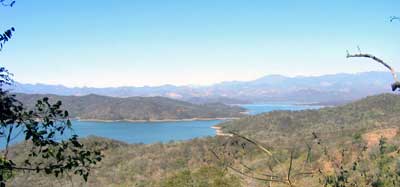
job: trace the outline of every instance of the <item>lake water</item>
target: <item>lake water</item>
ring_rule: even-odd
[[[249,114],[253,115],[267,112],[279,110],[289,110],[294,111],[310,109],[317,109],[323,107],[321,106],[313,105],[309,105],[281,104],[246,104],[244,105],[238,105],[240,106],[247,109]]]
[[[173,140],[185,140],[197,137],[210,136],[215,136],[215,130],[211,128],[213,126],[221,122],[220,120],[213,120],[211,121],[190,121],[168,122],[100,122],[78,121],[73,121],[73,127],[76,133],[81,137],[93,135],[114,139],[130,143],[144,143],[167,142]]]
[[[146,143],[167,142],[173,140],[175,141],[192,139],[197,137],[214,136],[216,131],[211,127],[221,122],[221,120],[213,120],[211,121],[192,121],[170,122],[101,122],[79,121],[72,121],[74,132],[81,137],[86,137],[92,135],[114,139],[129,143]],[[316,106],[277,104],[250,104],[246,105],[240,105],[248,110],[251,115],[278,110],[294,110],[315,109],[320,107]],[[21,141],[23,137],[16,137],[13,143]],[[0,147],[4,147],[4,141],[0,141]]]

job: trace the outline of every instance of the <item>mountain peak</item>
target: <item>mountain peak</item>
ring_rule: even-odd
[[[271,74],[273,75],[268,75],[260,78],[253,81],[251,82],[256,83],[265,83],[269,84],[271,83],[275,84],[273,83],[278,83],[286,80],[290,78],[282,75],[275,74]]]
[[[25,84],[17,83],[10,88],[13,92],[43,94],[72,95],[85,95],[92,94],[117,97],[124,97],[141,96],[145,97],[154,96],[160,96],[185,100],[190,100],[190,98],[205,98],[208,100],[214,100],[208,98],[229,98],[229,100],[245,100],[251,102],[264,102],[275,101],[298,102],[328,102],[342,100],[349,100],[358,99],[370,95],[382,93],[391,91],[390,84],[394,81],[389,72],[375,72],[351,73],[344,73],[316,76],[302,76],[290,77],[274,74],[265,76],[252,81],[235,81],[225,82],[208,86],[178,86],[170,85],[139,87],[129,87],[95,88],[91,87],[85,88],[57,86],[56,85],[32,84]],[[217,99],[221,101],[227,99]]]

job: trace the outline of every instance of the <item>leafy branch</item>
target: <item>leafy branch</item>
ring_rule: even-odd
[[[73,135],[67,139],[63,140],[57,140],[64,135],[65,131],[70,130],[72,125],[67,111],[61,109],[62,104],[61,100],[52,105],[47,97],[37,101],[35,106],[31,111],[24,108],[23,104],[16,99],[14,95],[0,87],[0,138],[5,138],[5,149],[0,157],[0,186],[4,186],[6,181],[13,175],[13,171],[28,171],[43,172],[47,174],[52,174],[57,177],[63,174],[73,173],[82,176],[85,181],[87,181],[91,168],[103,159],[100,151],[89,149],[79,142],[77,135]],[[13,150],[9,148],[10,142],[21,132],[23,133],[25,142],[29,142],[29,151],[25,154],[26,158],[22,163],[17,163],[9,157],[9,152]],[[12,84],[12,75],[4,68],[0,68],[0,85],[8,85]],[[15,132],[16,129],[23,129],[19,131]]]
[[[0,0],[1,5],[4,6],[13,7],[16,1],[14,0],[11,1],[7,0]]]
[[[3,45],[11,39],[12,35],[12,34],[15,30],[14,27],[11,27],[11,28],[5,31],[4,33],[0,34],[0,52],[3,48]]]

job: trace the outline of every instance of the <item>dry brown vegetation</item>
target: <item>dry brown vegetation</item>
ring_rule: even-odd
[[[147,145],[141,144],[130,145],[115,141],[92,137],[85,140],[88,146],[102,149],[105,156],[99,166],[93,170],[86,184],[78,178],[74,177],[70,181],[68,176],[58,179],[47,176],[30,173],[15,173],[15,177],[8,183],[13,186],[29,186],[33,184],[43,186],[69,186],[108,186],[266,186],[270,185],[274,187],[287,186],[287,183],[266,181],[255,179],[270,174],[281,176],[287,174],[288,167],[292,161],[292,171],[290,179],[294,186],[324,186],[324,182],[337,180],[343,177],[347,180],[345,187],[355,183],[379,186],[390,186],[393,179],[398,180],[396,172],[400,173],[399,154],[400,136],[397,132],[400,122],[400,96],[389,94],[384,94],[367,98],[344,106],[314,110],[293,112],[283,111],[257,115],[225,123],[221,125],[224,132],[232,131],[255,141],[271,152],[273,158],[258,149],[257,146],[239,137],[214,137],[202,138],[181,142],[160,143]],[[13,156],[17,158],[20,151],[24,151],[24,146],[20,145],[14,148]],[[307,170],[313,173],[305,175],[295,175]],[[352,169],[357,161],[357,170]],[[221,158],[216,158],[215,153]]]
[[[368,147],[372,147],[378,145],[381,138],[385,138],[389,140],[393,139],[397,134],[398,132],[398,128],[388,128],[384,129],[380,129],[369,132],[362,135],[363,139],[367,144]]]

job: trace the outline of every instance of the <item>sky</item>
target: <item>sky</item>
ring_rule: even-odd
[[[16,0],[14,7],[0,7],[1,20],[0,31],[15,26],[15,34],[0,53],[0,64],[13,72],[16,81],[26,83],[61,84],[67,86],[113,87],[120,86],[153,86],[166,84],[183,85],[207,85],[223,81],[239,80],[243,81],[256,79],[265,75],[278,74],[289,76],[305,75],[310,76],[339,73],[349,73],[386,70],[382,66],[367,59],[346,59],[346,50],[358,53],[357,46],[361,48],[362,52],[374,54],[400,70],[400,21],[390,23],[389,18],[395,15],[400,16],[400,0],[337,0],[333,1],[315,0],[183,0],[87,0],[83,1],[73,0],[42,1]]]

